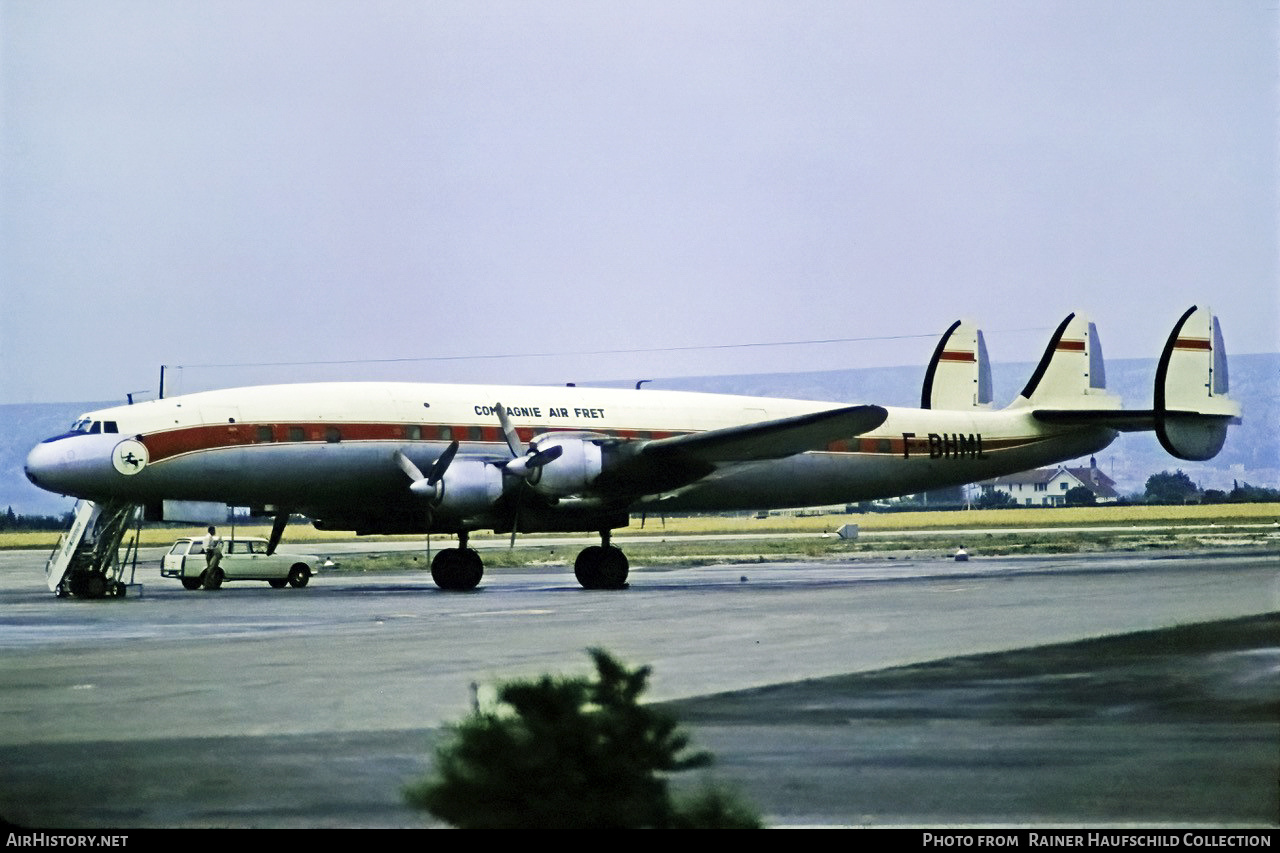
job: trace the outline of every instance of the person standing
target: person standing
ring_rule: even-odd
[[[207,535],[204,542],[204,554],[206,562],[205,580],[204,585],[206,589],[217,589],[221,584],[221,571],[219,567],[222,556],[222,539],[217,533],[215,526],[210,525],[207,529]]]

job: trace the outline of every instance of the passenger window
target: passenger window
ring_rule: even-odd
[[[339,443],[341,440],[341,435],[340,430],[336,427],[327,427],[325,430],[325,440],[329,443]]]
[[[469,440],[476,441],[480,441],[484,439],[482,427],[473,426],[468,428],[468,434]]]
[[[441,426],[439,429],[439,436],[441,440],[450,441],[453,439],[452,427],[447,426]]]
[[[274,439],[273,430],[271,426],[257,426],[257,440],[260,442],[270,442]]]
[[[304,428],[300,426],[291,426],[288,430],[289,441],[293,441],[296,442],[305,440],[305,435]]]
[[[415,440],[413,441],[421,440],[422,436],[422,431],[420,425],[409,425],[406,429],[406,437],[410,440]]]

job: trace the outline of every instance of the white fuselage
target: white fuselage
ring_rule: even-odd
[[[423,528],[424,522],[396,456],[397,450],[425,471],[454,439],[460,443],[458,458],[510,458],[494,406],[501,402],[524,443],[545,432],[578,430],[621,442],[638,442],[830,410],[837,403],[682,392],[546,386],[490,386],[399,383],[319,383],[218,390],[96,411],[84,415],[77,431],[41,442],[28,456],[27,476],[42,489],[99,501],[121,500],[147,504],[168,500],[215,501],[237,506],[286,508],[338,526],[370,531]],[[733,464],[668,493],[643,494],[612,510],[718,511],[823,505],[889,497],[986,479],[1096,452],[1114,440],[1115,431],[1100,427],[1053,427],[1037,422],[1025,407],[999,410],[947,410],[887,408],[888,418],[874,431],[781,459]],[[522,522],[522,529],[599,529],[600,523],[590,513],[553,523]],[[461,522],[468,528],[487,527],[491,519],[479,518]],[[399,519],[381,526],[377,519]]]

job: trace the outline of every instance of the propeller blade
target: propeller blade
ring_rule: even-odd
[[[426,478],[428,485],[433,486],[440,481],[459,449],[459,442],[454,439],[440,456],[434,461]]]
[[[395,460],[401,468],[412,481],[416,482],[424,479],[424,476],[414,463],[401,451],[397,450],[395,454]]]
[[[496,414],[499,419],[506,442],[513,458],[517,458],[523,455],[523,446],[520,440],[516,429],[507,415],[505,407],[500,403],[495,403],[494,408]]]
[[[525,467],[529,469],[535,469],[540,468],[560,457],[563,453],[564,449],[562,445],[554,445],[546,449],[539,451],[531,455],[525,462]]]

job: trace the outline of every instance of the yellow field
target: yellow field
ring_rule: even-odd
[[[903,530],[1008,527],[1038,527],[1160,523],[1164,524],[1249,523],[1280,522],[1280,503],[1210,505],[1040,508],[848,514],[811,516],[772,516],[762,519],[751,517],[706,517],[666,519],[666,531],[677,533],[801,531],[833,530],[846,523],[853,523],[866,530]],[[661,527],[661,520],[650,518],[646,526]],[[634,531],[639,525],[634,520],[630,529]]]
[[[795,532],[832,532],[846,523],[857,524],[861,530],[908,530],[1077,526],[1129,524],[1280,524],[1280,503],[1214,505],[1047,508],[816,515],[812,516],[772,515],[763,519],[752,516],[705,516],[686,518],[648,518],[643,530],[671,534]],[[0,549],[54,548],[60,535],[54,532],[0,532]],[[143,528],[141,538],[143,546],[164,546],[181,537],[204,535],[202,524],[184,528]],[[317,531],[309,525],[298,524],[288,527],[285,538],[291,542],[327,542],[355,540],[355,533]],[[267,537],[270,525],[243,525],[235,528],[236,535]],[[642,530],[638,518],[624,532],[636,533]],[[416,537],[364,537],[372,543],[385,538],[420,539]],[[219,532],[225,537],[232,533],[231,525],[222,525]],[[472,537],[483,538],[495,535],[478,532]]]

